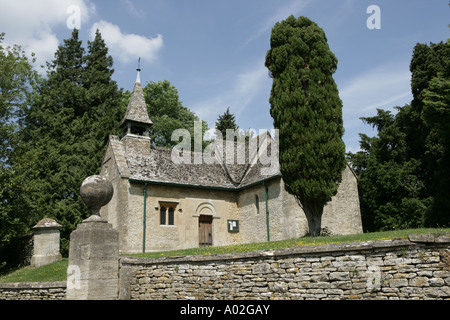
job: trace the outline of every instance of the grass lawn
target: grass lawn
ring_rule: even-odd
[[[55,262],[51,264],[36,268],[37,267],[28,266],[18,269],[0,277],[0,283],[13,282],[45,282],[62,281],[66,281],[67,277],[68,258],[63,258],[61,261]]]
[[[137,257],[155,258],[173,256],[202,255],[220,254],[264,250],[288,248],[299,246],[352,242],[375,240],[383,240],[397,238],[405,238],[410,234],[431,234],[440,235],[450,233],[450,228],[441,228],[439,229],[412,229],[370,233],[342,236],[317,237],[313,238],[309,237],[280,241],[276,241],[247,244],[218,247],[206,247],[181,250],[165,251],[130,255]],[[37,268],[29,266],[23,267],[8,274],[0,277],[0,283],[11,282],[35,282],[58,281],[65,281],[68,262],[68,258],[63,258],[61,261],[48,265]]]
[[[173,256],[202,255],[221,254],[252,251],[276,249],[290,248],[300,246],[352,242],[375,240],[383,240],[397,238],[405,238],[410,234],[438,234],[438,235],[450,233],[450,228],[428,229],[411,229],[392,231],[378,232],[350,235],[343,236],[311,237],[304,237],[295,239],[247,244],[218,247],[205,247],[179,250],[143,253],[139,254],[133,254],[132,256],[138,257],[155,258]]]

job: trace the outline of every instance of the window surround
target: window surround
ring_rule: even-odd
[[[155,209],[158,209],[160,215],[159,216],[159,225],[162,226],[175,226],[175,214],[177,207],[178,205],[179,207],[179,202],[175,201],[159,201],[159,207],[155,207]],[[178,211],[181,211],[181,208],[179,208]]]

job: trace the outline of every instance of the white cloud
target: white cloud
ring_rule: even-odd
[[[285,6],[281,7],[275,12],[261,23],[259,27],[251,37],[247,40],[245,45],[261,36],[263,34],[272,29],[276,22],[280,22],[280,21],[284,20],[291,15],[298,16],[301,11],[309,4],[310,0],[294,0]]]
[[[28,53],[32,52],[36,54],[36,63],[38,67],[42,65],[46,68],[46,62],[50,61],[54,58],[54,54],[59,44],[59,41],[55,35],[49,32],[44,32],[36,38],[32,38],[28,40],[28,44],[26,48]]]
[[[144,60],[151,62],[155,60],[158,52],[163,47],[163,37],[159,34],[154,38],[149,38],[135,34],[124,34],[118,26],[106,21],[102,20],[100,22],[94,23],[91,29],[91,38],[93,38],[97,29],[99,30],[109,49],[112,56],[124,62],[127,62],[131,60],[136,60],[140,57]]]
[[[80,10],[80,25],[82,26],[88,21],[90,16],[95,12],[95,6],[88,0],[41,0],[37,1],[31,0],[18,1],[0,0],[0,30],[6,33],[4,42],[8,45],[18,44],[22,46],[28,54],[35,53],[38,65],[43,64],[52,59],[59,42],[55,34],[54,29],[67,28],[67,19],[71,16],[66,10],[71,6],[77,6]]]

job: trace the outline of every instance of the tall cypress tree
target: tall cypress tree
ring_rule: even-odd
[[[287,191],[294,195],[307,217],[310,236],[318,236],[321,229],[321,219],[324,205],[336,194],[342,172],[345,167],[345,146],[342,140],[343,133],[342,106],[337,87],[332,77],[337,67],[337,59],[330,49],[324,32],[317,24],[305,17],[296,18],[290,15],[286,20],[276,23],[272,31],[270,41],[271,46],[266,55],[265,65],[269,70],[273,81],[270,99],[270,113],[274,120],[274,127],[279,129],[279,148],[280,168]]]

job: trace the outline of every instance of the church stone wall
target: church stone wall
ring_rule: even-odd
[[[112,136],[106,150],[100,174],[110,180],[113,186],[114,192],[113,197],[107,205],[101,208],[100,215],[110,223],[111,223],[113,227],[119,231],[119,243],[120,251],[126,251],[128,247],[126,235],[128,231],[129,197],[128,193],[129,187],[129,179],[128,181],[129,172],[127,168],[125,159],[120,157],[121,153],[116,150],[121,147],[116,137]]]
[[[357,180],[355,175],[351,169],[347,166],[345,170],[342,173],[342,180],[339,186],[337,194],[332,199],[324,208],[322,219],[322,226],[327,228],[331,234],[341,235],[362,233],[363,231],[360,210]]]
[[[239,221],[239,232],[242,236],[242,243],[260,242],[267,241],[266,216],[266,212],[265,208],[266,204],[264,187],[262,183],[259,184],[240,191],[238,198],[238,205],[240,214]],[[259,211],[256,204],[256,195],[258,198]]]
[[[235,193],[222,190],[210,190],[194,188],[184,188],[163,185],[147,184],[146,194],[145,241],[143,235],[144,229],[144,193],[145,183],[130,183],[127,228],[127,248],[121,248],[123,253],[142,252],[144,240],[145,242],[145,252],[191,248],[199,246],[199,215],[212,215],[212,237],[214,246],[220,246],[241,243],[240,235],[228,232],[227,225],[227,219],[238,219]],[[165,203],[174,204],[174,225],[160,225],[160,208]]]
[[[240,212],[240,223],[243,236],[243,243],[267,241],[267,220],[265,187],[267,186],[268,193],[269,236],[271,241],[283,240],[305,236],[308,232],[308,224],[305,214],[293,196],[286,191],[282,179],[278,178],[270,181],[263,182],[240,191],[238,204]],[[358,192],[356,178],[348,166],[343,172],[342,179],[337,193],[325,207],[322,219],[322,227],[333,235],[340,235],[362,233],[362,225],[360,215]],[[259,213],[257,213],[256,196],[259,200]]]
[[[342,180],[338,188],[337,194],[325,205],[322,217],[322,229],[326,230],[332,235],[358,234],[363,232],[360,211],[357,180],[351,169],[347,166],[342,173]],[[302,237],[308,233],[308,225],[306,217],[302,209],[293,196],[286,191],[281,180],[280,187],[280,196],[284,213],[282,218],[285,222],[283,232],[284,239]]]
[[[240,229],[243,235],[243,243],[261,242],[270,240],[273,241],[295,238],[304,235],[302,227],[302,213],[296,203],[290,203],[289,195],[285,192],[280,178],[276,178],[271,180],[259,183],[251,187],[244,189],[239,192],[239,197],[238,204],[240,212]],[[259,210],[256,202],[258,198]],[[267,220],[269,227],[269,232],[267,229]],[[267,196],[266,193],[266,186],[267,188]]]
[[[218,246],[267,241],[267,208],[269,221],[269,236],[271,241],[281,240],[301,237],[307,234],[308,230],[306,217],[292,195],[286,193],[282,180],[277,178],[237,191],[215,190],[200,188],[147,184],[147,190],[145,226],[146,232],[144,240],[144,183],[134,183],[115,174],[116,168],[111,167],[107,173],[114,185],[115,193],[109,204],[100,213],[119,231],[120,253],[133,253],[142,252],[144,248],[143,244],[145,240],[145,251],[156,251],[191,248],[199,246],[199,215],[204,214],[213,216],[212,230],[213,246]],[[362,232],[356,179],[348,167],[343,173],[343,178],[337,194],[324,209],[322,227],[334,234],[349,234]],[[162,202],[176,204],[174,225],[160,225],[160,208]],[[227,224],[229,220],[237,220],[239,224],[239,231],[229,232]],[[266,209],[266,186],[268,190],[268,205]],[[259,212],[256,203],[256,196],[258,197]]]

